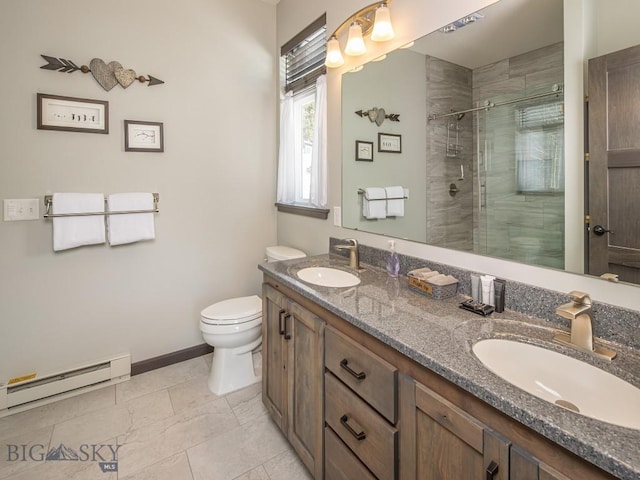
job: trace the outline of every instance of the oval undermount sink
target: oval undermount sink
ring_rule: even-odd
[[[473,352],[488,369],[510,383],[542,399],[586,416],[616,425],[640,430],[640,389],[625,381],[592,365],[553,351],[533,345],[504,339],[488,339],[479,341],[473,347]]]
[[[361,282],[360,278],[348,272],[334,268],[324,267],[311,267],[302,269],[297,272],[297,276],[302,280],[306,282],[321,286],[334,287],[349,287],[357,285]]]

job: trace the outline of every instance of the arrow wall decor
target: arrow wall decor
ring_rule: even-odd
[[[91,73],[97,82],[107,91],[111,90],[117,83],[123,88],[128,88],[136,79],[141,83],[147,82],[149,86],[158,85],[166,82],[150,75],[145,76],[143,75],[138,76],[134,70],[130,69],[124,69],[120,63],[115,61],[105,63],[102,59],[96,58],[92,59],[89,66],[85,65],[79,66],[71,60],[49,56],[43,54],[41,55],[48,63],[39,67],[48,70],[54,70],[63,73],[72,73],[79,70],[83,73]]]
[[[358,116],[363,117],[368,117],[371,122],[375,122],[379,127],[383,123],[385,119],[389,119],[390,121],[399,122],[399,118],[400,114],[387,114],[383,108],[374,107],[368,110],[359,110],[355,112]]]

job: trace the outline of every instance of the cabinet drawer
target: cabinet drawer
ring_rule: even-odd
[[[330,373],[325,372],[325,421],[348,446],[363,463],[380,479],[395,479],[397,472],[397,430],[389,424],[368,405]]]
[[[392,423],[396,423],[397,401],[397,368],[368,350],[359,345],[338,331],[327,326],[325,334],[325,366],[381,414]]]
[[[325,480],[377,480],[329,427],[325,427],[324,440],[325,438],[325,457],[324,464]]]

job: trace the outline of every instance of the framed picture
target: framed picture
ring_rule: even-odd
[[[125,132],[125,151],[130,152],[164,152],[163,131],[163,123],[157,122],[153,122],[124,120]]]
[[[108,134],[109,130],[109,106],[107,101],[94,100],[37,93],[37,129]]]
[[[374,149],[373,142],[370,142],[357,140],[355,141],[356,153],[356,161],[373,161],[373,151]]]
[[[401,153],[401,135],[397,134],[378,133],[378,152]]]

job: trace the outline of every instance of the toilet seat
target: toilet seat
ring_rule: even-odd
[[[241,324],[254,321],[261,318],[262,314],[262,299],[256,295],[234,298],[215,303],[205,308],[201,313],[201,322],[208,325],[214,325],[227,326]]]

